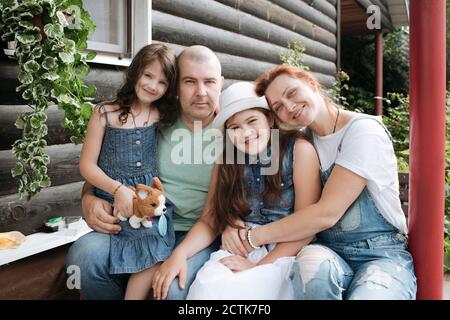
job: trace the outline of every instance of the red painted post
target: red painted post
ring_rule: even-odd
[[[382,115],[383,111],[383,99],[382,101],[383,95],[383,36],[382,31],[376,32],[375,45],[376,52],[375,71],[375,115]]]
[[[418,299],[443,299],[443,251],[444,197],[445,141],[446,114],[445,109],[445,91],[446,19],[446,0],[415,0],[410,2],[410,158],[409,228],[410,240],[410,248],[414,258],[416,275],[418,279]]]

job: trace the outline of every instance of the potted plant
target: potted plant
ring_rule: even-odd
[[[0,5],[0,31],[2,41],[15,42],[14,54],[19,66],[19,85],[17,90],[28,103],[30,111],[20,115],[15,123],[16,127],[23,131],[22,137],[13,144],[12,150],[17,159],[17,164],[12,170],[12,176],[19,176],[19,192],[22,197],[25,193],[30,197],[51,184],[47,171],[49,157],[45,152],[47,129],[45,112],[51,102],[65,111],[62,126],[70,130],[72,143],[82,143],[93,106],[90,100],[96,89],[93,85],[85,85],[81,78],[89,74],[89,67],[86,61],[95,58],[95,53],[83,54],[87,47],[87,37],[95,29],[88,12],[83,9],[82,0],[1,0]]]

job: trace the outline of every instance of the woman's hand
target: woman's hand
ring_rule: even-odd
[[[235,255],[239,255],[243,257],[247,257],[249,252],[252,250],[248,250],[241,239],[239,235],[240,230],[236,228],[229,226],[224,230],[221,236],[221,242],[222,240],[221,248]],[[245,225],[243,221],[239,219],[235,220],[235,224],[244,228],[245,228]],[[246,229],[241,229],[242,231]]]
[[[179,279],[179,285],[180,289],[184,289],[186,280],[187,268],[187,260],[186,256],[175,252],[171,256],[161,266],[156,272],[153,278],[152,289],[153,287],[153,298],[157,300],[166,299],[170,285],[177,275]]]
[[[220,259],[219,262],[223,264],[228,268],[234,272],[237,272],[246,270],[255,267],[255,264],[254,264],[248,260],[248,259],[238,255],[233,255],[235,256],[230,256]]]
[[[131,217],[133,214],[133,200],[136,196],[134,191],[127,187],[122,185],[118,189],[114,198],[114,210],[113,214],[117,217],[120,214],[122,217],[127,218]]]

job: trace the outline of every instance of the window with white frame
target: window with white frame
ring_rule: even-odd
[[[99,53],[103,53],[115,55],[121,57],[130,57],[131,53],[130,39],[131,29],[130,13],[131,11],[131,0],[83,0],[83,7],[90,13],[92,21],[96,26],[96,31],[89,36],[88,45],[88,50],[93,50]]]

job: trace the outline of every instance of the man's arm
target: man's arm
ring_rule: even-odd
[[[119,224],[119,219],[112,215],[112,207],[110,203],[93,195],[93,186],[89,182],[85,182],[83,186],[82,193],[81,205],[84,218],[88,225],[94,230],[98,232],[105,233],[116,233],[120,232],[121,228]]]

